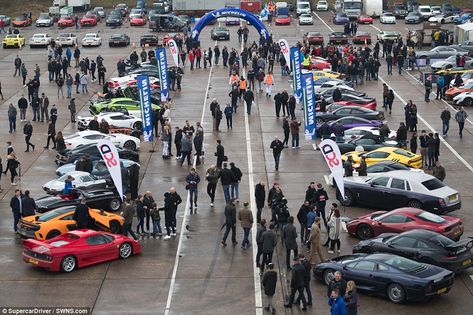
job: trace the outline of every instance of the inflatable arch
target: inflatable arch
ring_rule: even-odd
[[[235,17],[240,18],[245,20],[255,27],[260,35],[266,40],[268,39],[269,33],[267,29],[263,23],[259,19],[259,18],[252,13],[245,10],[234,8],[223,8],[221,9],[215,10],[206,14],[197,22],[192,31],[192,38],[194,42],[199,40],[198,39],[201,31],[207,24],[213,20],[224,17]]]

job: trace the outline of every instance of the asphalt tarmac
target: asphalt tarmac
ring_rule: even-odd
[[[276,135],[282,137],[282,120],[275,117],[273,101],[262,93],[257,94],[256,106],[250,115],[245,117],[242,102],[233,120],[233,130],[227,130],[223,120],[221,125],[222,133],[213,132],[209,104],[216,97],[222,106],[229,102],[228,69],[220,65],[208,69],[186,70],[181,92],[173,92],[172,126],[184,126],[185,120],[202,121],[205,132],[204,142],[205,154],[204,163],[196,168],[202,179],[199,189],[198,213],[191,215],[183,202],[178,211],[178,236],[170,240],[148,239],[142,240],[143,254],[124,260],[111,262],[77,270],[71,274],[51,273],[36,269],[21,260],[21,240],[14,236],[12,225],[13,220],[9,203],[16,187],[11,186],[7,175],[2,179],[0,235],[0,307],[88,307],[95,314],[218,314],[226,313],[261,314],[265,299],[260,290],[258,273],[255,269],[253,248],[244,251],[238,246],[221,247],[224,201],[222,188],[218,185],[215,207],[211,208],[204,181],[206,169],[217,161],[214,156],[217,139],[221,139],[227,156],[244,172],[240,187],[240,203],[252,200],[252,186],[262,180],[271,186],[274,181],[280,182],[291,212],[294,217],[303,201],[306,188],[311,181],[323,183],[331,200],[335,197],[334,190],[324,183],[328,169],[319,152],[314,151],[312,142],[301,139],[301,148],[283,150],[279,172],[275,172],[270,143]],[[16,103],[21,94],[28,94],[18,78],[11,75],[14,71],[13,62],[17,53],[24,60],[30,75],[38,62],[42,72],[40,92],[48,94],[51,105],[56,103],[60,111],[56,129],[70,135],[77,130],[70,122],[66,99],[58,99],[56,84],[47,82],[47,60],[46,49],[0,49],[0,79],[5,100],[0,104],[1,136],[4,142],[12,141],[22,164],[21,190],[29,189],[34,198],[43,195],[41,184],[55,177],[54,150],[45,150],[47,123],[33,122],[34,133],[31,141],[37,146],[34,152],[24,153],[23,124],[17,121],[17,133],[8,134],[7,108],[9,103]],[[379,81],[371,81],[358,88],[382,103],[382,82],[387,82],[396,93],[392,115],[385,115],[390,127],[395,130],[404,119],[403,104],[410,98],[416,103],[420,114],[418,129],[441,131],[440,112],[446,104],[440,101],[424,102],[424,88],[416,81],[417,73],[388,76],[383,61]],[[452,122],[449,136],[441,141],[440,159],[447,171],[446,183],[459,191],[462,199],[462,209],[451,214],[464,220],[465,236],[473,236],[473,221],[469,213],[473,203],[471,188],[473,157],[472,123],[467,121],[463,139],[458,138],[456,124]],[[456,276],[452,290],[447,294],[424,303],[395,305],[382,298],[360,295],[360,314],[469,314],[473,306],[473,272],[468,271]],[[175,159],[165,160],[161,158],[161,143],[143,143],[140,152],[141,173],[140,192],[150,190],[159,204],[163,204],[163,194],[173,185],[186,201],[185,179],[190,167],[180,167]],[[141,34],[149,32],[147,28],[125,26],[119,29],[106,28],[103,22],[97,28],[76,30],[80,40],[85,33],[100,31],[104,42],[101,48],[81,48],[82,56],[95,59],[98,53],[103,55],[108,77],[117,77],[116,62],[131,53],[134,48],[108,48],[108,39],[112,33],[125,32],[136,44]],[[296,20],[289,26],[270,27],[274,39],[286,38],[291,46],[302,39],[303,33],[312,29],[327,35],[333,30],[342,30],[330,22],[328,12],[314,15],[314,26],[298,26]],[[288,295],[289,274],[285,267],[285,248],[278,244],[274,262],[280,275],[275,298],[278,313],[295,314],[303,313],[295,306],[290,310],[282,307]],[[314,303],[309,313],[329,314],[325,285],[312,279],[311,284]],[[75,94],[79,114],[88,116],[88,100],[102,87],[91,82],[88,95]],[[377,29],[406,31],[402,20],[395,25],[361,25],[358,30],[370,31],[374,39]],[[275,66],[275,83],[273,94],[284,89],[290,90],[289,77],[281,77],[279,66]],[[22,28],[27,40],[35,33],[47,32],[54,37],[61,31],[55,26],[48,29]],[[353,218],[374,210],[347,206],[342,214]],[[342,238],[342,254],[348,254],[357,240],[344,234]],[[203,47],[214,47],[209,35],[212,26],[206,26],[200,38]],[[238,48],[237,27],[231,27],[231,40],[218,45]],[[237,240],[241,242],[244,233],[237,223]],[[6,165],[6,144],[0,155]],[[258,38],[250,27],[250,42]],[[262,217],[270,217],[270,210],[266,207]],[[32,111],[28,109],[27,119],[32,119]],[[297,109],[297,116],[302,120],[302,112]]]

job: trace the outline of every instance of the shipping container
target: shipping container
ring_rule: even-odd
[[[259,13],[261,10],[261,1],[241,1],[240,4],[240,8],[247,11],[254,13]]]
[[[173,11],[177,14],[198,15],[202,15],[207,12],[222,8],[229,7],[240,8],[240,0],[173,0]]]

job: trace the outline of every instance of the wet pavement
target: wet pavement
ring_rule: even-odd
[[[282,120],[275,117],[273,101],[262,93],[257,94],[256,106],[251,115],[246,117],[241,103],[233,122],[233,130],[227,130],[223,120],[220,133],[213,132],[209,104],[216,97],[222,106],[229,101],[228,69],[220,65],[207,69],[186,70],[181,91],[173,93],[172,126],[183,126],[186,119],[192,122],[202,121],[205,132],[204,144],[205,154],[204,163],[197,168],[202,180],[199,189],[198,213],[191,216],[183,201],[178,211],[178,236],[168,241],[150,238],[142,241],[143,253],[126,260],[112,262],[77,270],[71,274],[55,274],[35,269],[21,261],[21,241],[13,236],[12,217],[9,202],[15,191],[6,175],[2,180],[0,235],[0,307],[53,306],[89,307],[96,314],[212,314],[233,313],[248,314],[261,313],[261,299],[266,303],[259,290],[258,272],[254,270],[254,249],[242,250],[239,245],[221,247],[224,200],[222,186],[218,185],[215,207],[211,208],[204,181],[206,168],[217,161],[214,156],[217,138],[221,140],[227,156],[244,172],[240,187],[240,203],[252,200],[252,186],[261,180],[267,183],[280,182],[291,212],[295,217],[304,197],[306,188],[311,181],[325,183],[324,175],[328,174],[326,165],[319,153],[313,150],[312,143],[301,139],[301,150],[283,150],[279,172],[275,172],[272,154],[269,146],[275,135],[282,136]],[[42,196],[41,184],[55,177],[54,151],[42,149],[46,142],[47,123],[34,122],[32,142],[37,145],[34,152],[26,153],[20,121],[15,134],[8,134],[7,108],[10,102],[15,104],[22,93],[27,94],[18,77],[13,78],[13,60],[18,52],[32,74],[35,62],[40,65],[42,72],[40,92],[46,93],[59,108],[58,129],[69,135],[77,130],[69,121],[66,99],[58,99],[56,85],[47,82],[46,49],[0,49],[0,79],[5,100],[0,104],[2,141],[12,141],[22,164],[21,190],[29,189],[33,197]],[[473,236],[473,221],[469,213],[473,203],[471,188],[473,157],[472,123],[466,123],[464,139],[457,137],[457,126],[452,122],[449,137],[442,141],[440,158],[447,171],[446,183],[459,191],[462,198],[462,209],[451,214],[464,220],[465,236]],[[417,105],[420,116],[418,129],[441,130],[440,112],[446,104],[439,101],[423,102],[423,86],[415,81],[418,73],[388,76],[383,61],[379,81],[371,81],[358,88],[382,103],[382,81],[386,81],[396,92],[392,115],[386,115],[390,128],[395,129],[404,119],[403,102],[411,98]],[[456,277],[454,287],[448,294],[425,303],[396,305],[378,297],[360,296],[360,313],[365,314],[468,314],[472,307],[473,281],[468,271]],[[150,190],[159,204],[163,204],[163,193],[173,185],[186,201],[185,179],[189,166],[180,167],[175,159],[165,160],[161,158],[161,143],[143,144],[140,151],[141,174],[140,191]],[[93,59],[100,53],[104,58],[108,77],[116,76],[116,62],[130,53],[134,48],[108,48],[108,38],[114,32],[125,32],[137,43],[141,34],[149,32],[146,28],[107,29],[103,24],[98,27],[77,31],[80,40],[85,33],[100,29],[104,43],[101,48],[81,48],[82,55]],[[299,41],[307,30],[317,30],[328,36],[332,29],[340,30],[342,26],[325,25],[318,17],[328,22],[329,13],[314,16],[314,26],[298,26],[294,19],[291,26],[271,27],[274,39],[286,38],[291,46]],[[296,307],[285,309],[283,305],[288,293],[289,275],[285,267],[285,249],[279,244],[274,258],[279,277],[275,300],[279,313],[294,314],[303,313]],[[314,280],[311,284],[314,301],[309,313],[330,314],[325,298],[326,286]],[[88,95],[75,95],[80,114],[87,115],[88,102],[93,92],[101,91],[101,87],[92,82]],[[287,77],[280,77],[279,66],[275,66],[275,86],[272,93],[290,88]],[[32,27],[23,30],[28,40],[35,33],[47,32],[54,37],[60,31],[55,27],[39,30]],[[342,254],[350,253],[357,240],[344,234],[342,240]],[[354,217],[373,210],[347,206],[343,215]],[[212,25],[202,32],[200,39],[203,47],[214,47],[209,35]],[[231,27],[231,40],[218,45],[238,48],[236,27]],[[394,29],[405,32],[405,25],[401,20],[396,26],[375,24],[379,29]],[[368,24],[358,28],[371,32],[374,39],[377,30]],[[237,240],[241,242],[244,233],[237,223]],[[329,199],[335,199],[334,189],[328,187]],[[6,145],[0,153],[5,167]],[[264,208],[263,217],[270,217],[270,208]],[[250,42],[256,39],[255,32],[250,30]],[[26,117],[33,118],[30,108]],[[303,117],[298,109],[297,116]]]

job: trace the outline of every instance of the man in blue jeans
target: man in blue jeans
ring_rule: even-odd
[[[247,208],[249,204],[248,202],[244,202],[243,206],[245,207],[239,211],[238,215],[239,221],[240,219],[242,230],[243,228],[244,235],[243,240],[241,245],[242,249],[246,249],[250,247],[250,243],[249,238],[250,230],[253,224],[253,216],[251,210]]]
[[[233,176],[232,172],[228,167],[227,163],[223,163],[223,167],[220,173],[220,178],[222,186],[224,193],[225,201],[227,204],[230,200],[230,186],[233,180]]]
[[[241,170],[237,167],[235,165],[232,161],[230,164],[230,169],[232,173],[233,179],[232,177],[231,188],[231,199],[235,198],[238,203],[240,195],[239,190],[239,184],[241,180],[242,176],[242,174]]]
[[[307,305],[310,306],[312,305],[312,296],[310,286],[311,275],[311,271],[312,267],[310,261],[306,259],[305,255],[301,253],[301,254],[298,255],[300,263],[304,266],[305,270],[304,281],[304,288],[305,292],[307,295]],[[295,304],[299,304],[300,301],[299,301],[301,297],[299,296],[295,303]]]
[[[443,136],[447,136],[447,135],[449,128],[449,123],[451,118],[451,114],[447,106],[446,106],[442,112],[440,117],[442,121],[442,132]]]
[[[14,230],[16,234],[17,232],[17,227],[19,220],[20,220],[23,209],[23,198],[19,189],[15,189],[15,196],[12,197],[10,203],[10,207],[11,207],[14,219]]]
[[[192,168],[189,174],[187,175],[186,180],[187,186],[185,188],[189,190],[190,202],[190,213],[193,214],[194,208],[194,206],[197,213],[197,211],[198,185],[200,182],[200,178],[195,169],[196,168]]]

